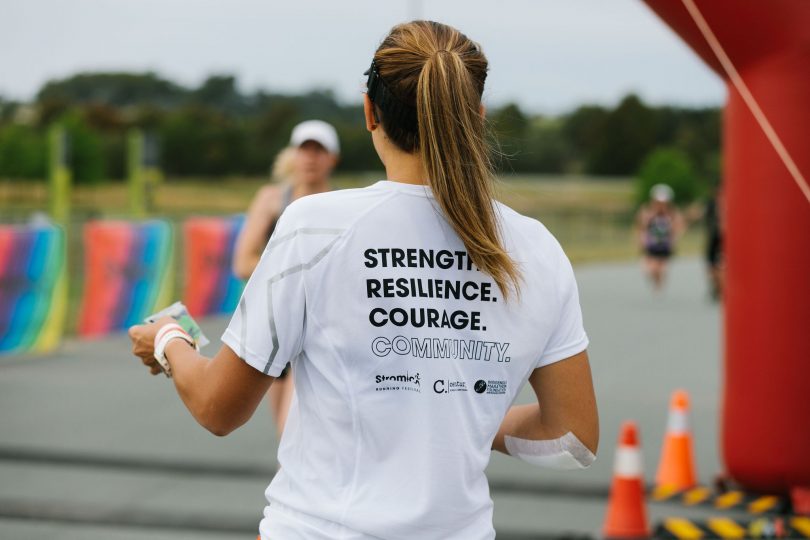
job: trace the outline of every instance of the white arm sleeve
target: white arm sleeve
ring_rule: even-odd
[[[530,464],[541,467],[562,470],[574,470],[587,468],[595,461],[596,457],[571,431],[559,438],[552,440],[526,440],[509,436],[505,436],[505,445],[509,454]]]

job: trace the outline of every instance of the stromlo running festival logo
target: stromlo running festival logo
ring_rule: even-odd
[[[411,374],[407,372],[405,374],[387,375],[379,374],[375,376],[376,391],[398,391],[403,390],[408,391],[421,392],[420,373]]]

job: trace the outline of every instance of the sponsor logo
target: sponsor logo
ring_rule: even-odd
[[[506,393],[507,385],[507,380],[486,380],[480,379],[475,382],[474,387],[474,391],[479,394],[501,395]]]
[[[405,374],[389,375],[385,375],[377,374],[375,377],[376,391],[401,391],[399,390],[421,392],[421,381],[419,372],[413,374],[406,372]]]
[[[467,392],[467,386],[465,381],[442,379],[436,379],[433,384],[433,391],[438,394],[445,394],[455,392]]]
[[[404,375],[394,375],[390,376],[384,375],[376,375],[375,382],[379,384],[386,381],[403,382],[413,383],[420,386],[420,374],[418,373],[411,375],[407,373]]]

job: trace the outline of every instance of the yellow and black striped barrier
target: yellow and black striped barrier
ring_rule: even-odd
[[[737,539],[778,539],[782,538],[801,539],[810,539],[810,517],[800,516],[785,516],[783,517],[764,517],[746,521],[736,520],[725,517],[717,517],[699,521],[673,517],[664,520],[655,527],[654,538],[665,540]]]
[[[707,487],[697,487],[686,491],[664,487],[656,487],[650,496],[653,502],[678,502],[688,507],[707,506],[719,510],[742,510],[754,515],[773,514],[782,514],[789,510],[789,500],[782,497],[770,495],[759,495],[749,494],[739,490],[730,490],[719,494]]]

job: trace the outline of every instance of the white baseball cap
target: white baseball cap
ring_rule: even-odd
[[[657,201],[664,202],[671,202],[674,197],[674,192],[671,187],[665,184],[655,184],[650,191],[650,195],[652,199]]]
[[[311,140],[320,144],[328,151],[333,154],[339,154],[340,148],[337,133],[333,126],[323,121],[317,120],[308,120],[296,125],[292,131],[290,145],[294,147],[299,147],[305,142]]]

